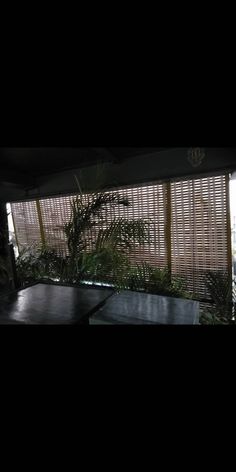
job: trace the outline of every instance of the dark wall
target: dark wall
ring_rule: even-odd
[[[206,175],[226,172],[230,172],[236,169],[236,148],[205,148],[205,158],[199,167],[193,167],[188,159],[188,148],[184,148],[170,149],[152,154],[139,155],[125,159],[119,163],[104,162],[100,167],[93,165],[78,169],[56,173],[46,177],[39,178],[37,188],[26,191],[16,187],[0,187],[0,200],[9,201],[20,200],[60,194],[73,193],[78,189],[74,175],[77,175],[82,182],[84,189],[93,188],[97,180],[97,174],[101,174],[99,177],[103,184],[110,186],[128,185],[137,183],[148,182],[172,178],[191,177],[197,175],[201,176]]]

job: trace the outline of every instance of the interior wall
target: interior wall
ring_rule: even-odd
[[[235,148],[205,148],[205,158],[202,162],[199,167],[193,167],[188,159],[188,148],[184,147],[171,150],[170,149],[155,153],[128,158],[119,163],[103,163],[100,168],[94,165],[67,171],[55,173],[49,176],[38,178],[38,184],[37,188],[26,190],[11,186],[0,186],[0,201],[13,201],[37,198],[61,194],[70,194],[78,191],[78,187],[75,176],[79,178],[85,191],[93,188],[98,180],[103,184],[109,187],[121,186],[163,180],[206,175],[227,172],[231,172],[236,169],[236,152]]]

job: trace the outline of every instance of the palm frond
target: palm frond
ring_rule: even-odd
[[[218,316],[222,318],[222,320],[229,319],[227,320],[232,321],[233,315],[233,311],[236,305],[236,296],[235,281],[234,279],[232,285],[232,278],[228,272],[219,270],[217,271],[207,271],[205,278],[205,283],[213,304],[212,312]]]
[[[96,225],[98,220],[102,221],[104,217],[103,214],[104,208],[109,204],[110,206],[117,205],[123,205],[128,206],[129,204],[128,200],[123,198],[119,194],[109,193],[99,193],[90,195],[86,203],[83,196],[79,195],[74,198],[71,203],[71,217],[69,222],[63,227],[67,238],[68,246],[70,253],[74,255],[79,252],[83,251],[86,247],[86,238],[84,238],[84,234]]]
[[[144,219],[130,220],[123,218],[118,218],[113,220],[107,228],[99,231],[96,243],[96,249],[99,249],[107,245],[126,251],[134,247],[138,243],[139,245],[149,241],[149,231],[150,221],[145,221]]]

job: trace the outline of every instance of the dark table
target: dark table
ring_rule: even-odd
[[[118,294],[115,294],[107,300],[105,305],[92,315],[89,320],[90,325],[99,324],[146,324],[150,325],[157,324],[199,324],[199,302],[191,300],[175,298],[148,294],[130,291],[124,291]]]
[[[39,283],[24,289],[14,292],[0,298],[0,324],[79,324],[88,322],[88,317],[104,303],[106,299],[114,293],[112,289],[88,287],[83,288],[43,283]]]

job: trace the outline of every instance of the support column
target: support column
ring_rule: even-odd
[[[171,182],[168,182],[164,185],[166,185],[166,199],[165,218],[166,216],[165,222],[166,220],[165,227],[165,238],[166,242],[167,260],[167,265],[170,275],[170,282],[171,280],[171,273],[172,269],[171,256]]]
[[[227,251],[228,271],[230,276],[232,279],[232,242],[231,227],[231,223],[230,202],[230,175],[226,174],[226,208],[227,214],[226,212],[227,222]]]
[[[40,204],[40,201],[38,200],[36,200],[36,205],[38,217],[39,224],[41,237],[42,245],[44,248],[46,244],[46,243],[44,230],[42,216]]]

